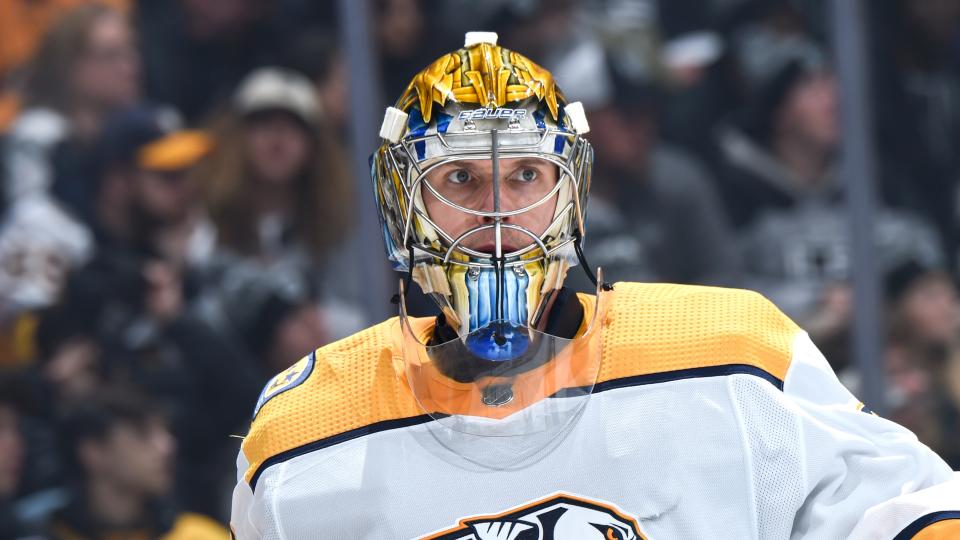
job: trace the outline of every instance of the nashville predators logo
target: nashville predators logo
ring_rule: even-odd
[[[421,540],[646,540],[635,519],[623,513],[614,506],[566,494],[560,494],[512,509],[501,514],[489,516],[478,516],[462,519],[456,527],[426,536]]]
[[[315,352],[313,352],[271,379],[263,390],[257,402],[254,412],[254,418],[258,414],[262,407],[272,398],[303,383],[311,375],[315,362]]]

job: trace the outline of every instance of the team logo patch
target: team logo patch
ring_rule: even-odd
[[[494,515],[469,517],[461,520],[456,527],[426,536],[421,540],[647,540],[640,530],[636,519],[624,513],[613,505],[562,493]]]
[[[262,407],[272,398],[303,383],[308,378],[312,371],[315,361],[315,352],[303,358],[293,365],[275,376],[268,382],[257,401],[254,413],[254,418],[258,414]]]

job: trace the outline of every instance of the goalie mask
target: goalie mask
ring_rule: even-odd
[[[425,336],[404,317],[406,344],[419,350],[404,352],[412,387],[423,381],[422,372],[411,376],[409,370],[453,358],[462,368],[452,382],[469,385],[485,379],[484,388],[501,387],[501,395],[481,389],[475,399],[461,397],[460,402],[481,407],[498,407],[513,399],[512,383],[517,377],[576,349],[544,333],[550,308],[569,270],[582,256],[579,251],[592,164],[592,149],[583,136],[589,129],[580,103],[567,103],[550,73],[520,54],[497,46],[495,33],[468,33],[465,47],[443,56],[416,75],[394,107],[388,108],[380,131],[383,142],[371,158],[371,168],[387,253],[395,269],[406,272],[440,307],[443,321],[455,331],[455,338],[438,344],[437,333]],[[596,362],[586,362],[590,366],[573,381],[592,389]],[[456,413],[447,403],[425,407],[446,414]],[[423,388],[414,390],[423,404]],[[591,334],[586,324],[578,335]]]

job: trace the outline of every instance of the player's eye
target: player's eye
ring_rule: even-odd
[[[538,170],[531,168],[523,168],[518,171],[514,176],[517,180],[528,183],[532,182],[538,178]]]
[[[463,184],[467,182],[472,178],[470,172],[464,169],[457,169],[447,174],[447,181],[456,184]]]

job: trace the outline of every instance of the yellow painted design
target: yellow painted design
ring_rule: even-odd
[[[555,121],[558,117],[558,102],[562,97],[550,72],[519,53],[488,43],[479,43],[468,48],[458,50],[440,57],[415,76],[397,103],[397,108],[405,111],[417,103],[425,122],[431,122],[433,102],[443,107],[449,101],[481,105],[485,107],[499,107],[534,96],[546,103]]]

